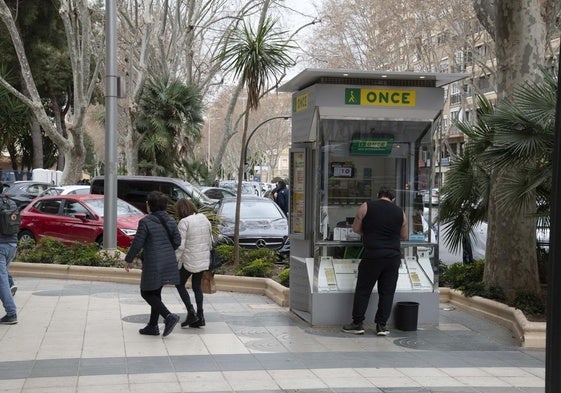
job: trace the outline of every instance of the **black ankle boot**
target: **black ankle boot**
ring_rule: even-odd
[[[187,308],[188,312],[185,321],[181,323],[181,326],[184,327],[190,326],[195,323],[198,322],[199,318],[196,313],[193,306],[192,305]]]
[[[202,309],[198,310],[197,309],[197,313],[198,321],[189,325],[189,327],[200,327],[205,326],[205,321],[203,311]]]

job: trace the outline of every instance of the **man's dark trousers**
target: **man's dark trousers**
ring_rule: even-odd
[[[353,310],[352,315],[354,323],[361,323],[364,321],[366,312],[374,285],[378,282],[377,288],[379,300],[374,322],[385,325],[390,315],[393,303],[394,293],[395,293],[401,260],[400,256],[392,257],[380,257],[373,259],[369,259],[363,258],[359,264],[358,275],[353,304]]]

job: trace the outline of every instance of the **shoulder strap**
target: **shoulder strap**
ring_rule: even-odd
[[[154,215],[157,217],[164,228],[168,235],[168,240],[169,238],[170,242],[172,245],[173,247],[173,243],[171,233],[166,223],[162,216],[158,216]]]

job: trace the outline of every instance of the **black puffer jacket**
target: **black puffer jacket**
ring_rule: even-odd
[[[125,258],[125,262],[132,262],[142,248],[143,252],[143,261],[140,288],[145,291],[157,289],[165,285],[175,285],[179,283],[179,272],[177,268],[177,262],[174,250],[181,244],[181,236],[178,230],[175,220],[165,211],[156,211],[143,218],[139,223],[137,232]],[[163,218],[169,229],[171,240],[161,222],[158,217]]]

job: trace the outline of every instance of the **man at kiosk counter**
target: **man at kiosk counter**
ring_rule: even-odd
[[[390,315],[401,262],[401,253],[400,240],[408,240],[408,224],[404,211],[395,204],[395,191],[383,186],[379,190],[376,200],[364,202],[359,208],[354,219],[352,229],[356,234],[361,234],[364,249],[359,267],[353,303],[352,318],[352,323],[343,326],[342,331],[353,334],[364,334],[363,323],[371,294],[375,284],[378,283],[378,307],[375,316],[376,332],[377,336],[387,336],[389,332],[385,325]]]

